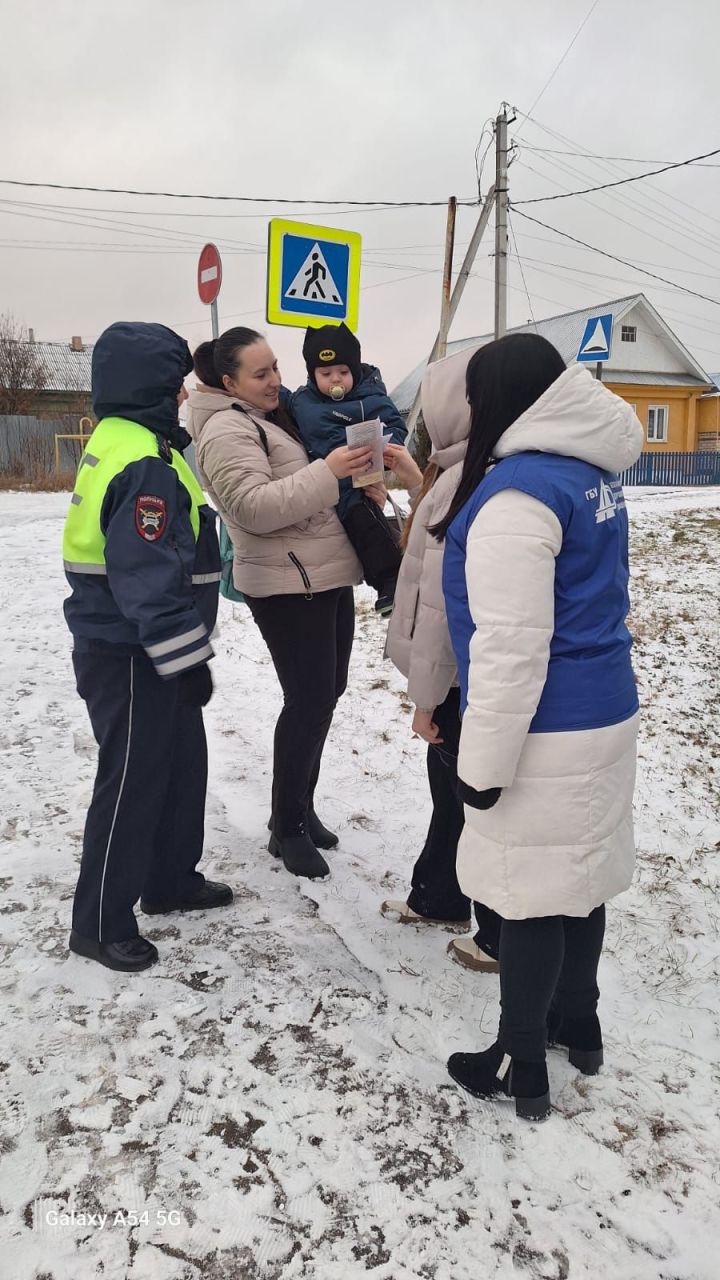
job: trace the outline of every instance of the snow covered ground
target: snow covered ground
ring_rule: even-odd
[[[612,905],[601,977],[606,1066],[598,1078],[584,1079],[556,1052],[549,1056],[555,1114],[542,1127],[522,1123],[508,1107],[484,1106],[459,1092],[444,1072],[449,1051],[484,1047],[493,1038],[498,1012],[497,978],[464,972],[446,957],[447,932],[395,925],[378,914],[382,897],[402,894],[430,812],[420,743],[411,737],[402,680],[382,658],[383,629],[361,591],[351,683],[329,742],[319,811],[342,835],[328,882],[314,885],[290,878],[265,851],[271,734],[279,699],[273,671],[247,610],[223,604],[214,700],[208,711],[212,761],[205,870],[233,884],[237,901],[227,912],[147,920],[142,929],[160,947],[161,963],[145,974],[124,978],[66,953],[70,904],[96,753],[83,706],[75,695],[61,605],[60,534],[67,496],[0,494],[0,761],[0,959],[0,1273],[9,1280],[277,1280],[355,1280],[460,1280],[495,1277],[645,1280],[717,1280],[720,1231],[720,1117],[718,722],[718,591],[720,490],[630,492],[634,558],[633,615],[644,716],[637,804],[639,870],[632,890]]]

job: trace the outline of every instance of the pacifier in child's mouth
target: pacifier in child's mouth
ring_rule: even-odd
[[[331,385],[329,392],[331,398],[335,401],[339,401],[345,398],[345,388],[340,384]]]

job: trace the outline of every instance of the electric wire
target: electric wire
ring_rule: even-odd
[[[662,167],[641,174],[628,176],[621,179],[573,191],[566,192],[555,195],[535,197],[517,202],[515,206],[541,203],[585,195],[638,182],[658,175],[667,172],[692,165],[698,162],[720,154],[720,147],[709,152],[678,162],[667,164]]]
[[[677,290],[688,294],[715,305],[720,306],[720,300],[701,293],[681,285],[618,256],[592,245],[581,239],[548,224],[515,208],[517,215],[580,245],[593,252],[628,267],[663,283],[671,285]]]

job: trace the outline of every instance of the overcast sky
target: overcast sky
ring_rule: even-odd
[[[122,0],[0,0],[0,179],[311,200],[441,200],[477,196],[474,154],[485,123],[505,99],[533,117],[511,126],[520,147],[511,171],[511,198],[517,201],[593,185],[654,166],[550,154],[537,148],[657,161],[681,160],[720,147],[720,13],[714,0],[600,0],[561,65],[557,65],[592,7],[592,0],[359,0],[310,5],[294,0]],[[196,296],[196,252],[209,239],[223,251],[224,282],[220,300],[221,328],[240,323],[267,330],[264,317],[267,222],[274,213],[360,231],[364,237],[360,329],[364,358],[380,365],[391,387],[427,353],[438,325],[445,218],[444,208],[326,213],[321,206],[224,204],[0,186],[0,305],[43,339],[93,338],[115,319],[157,320],[176,328],[194,345],[210,334],[209,313]],[[720,298],[720,154],[703,167],[688,168],[608,193],[523,207],[532,216],[711,298]],[[529,301],[517,259],[510,264],[509,322],[516,324],[643,290],[706,369],[720,370],[720,306],[676,291],[589,252],[520,217],[520,205],[513,220]],[[492,239],[486,238],[450,337],[486,333],[492,328]],[[301,380],[302,330],[272,326],[268,332],[289,386]],[[458,263],[477,213],[463,208],[458,218]],[[493,167],[489,154],[482,190]]]

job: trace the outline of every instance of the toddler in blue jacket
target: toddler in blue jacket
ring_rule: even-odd
[[[325,457],[334,449],[347,443],[346,428],[352,424],[378,418],[383,422],[385,435],[391,435],[393,443],[404,444],[407,432],[402,418],[387,392],[378,369],[361,362],[361,344],[348,327],[343,323],[307,329],[303,350],[309,381],[289,397],[287,404],[309,453],[315,457]],[[382,615],[391,613],[401,558],[397,537],[381,509],[348,479],[340,482],[340,499],[337,507],[338,515],[361,562],[365,579],[378,593],[375,610]]]

